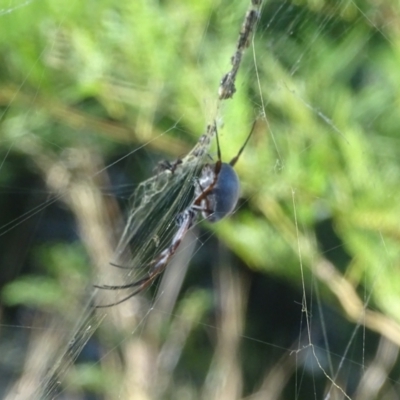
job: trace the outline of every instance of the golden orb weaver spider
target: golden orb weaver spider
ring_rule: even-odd
[[[212,128],[215,132],[217,145],[217,153],[218,159],[216,163],[212,164],[206,164],[202,167],[199,178],[195,183],[194,199],[188,207],[178,216],[177,221],[179,228],[171,240],[170,245],[160,252],[158,256],[148,263],[149,271],[144,278],[122,285],[94,285],[95,288],[109,290],[115,290],[134,289],[129,295],[114,303],[101,305],[96,305],[96,308],[102,308],[111,307],[122,303],[131,298],[151,285],[158,275],[162,273],[177,250],[187,232],[189,231],[198,218],[199,213],[208,221],[214,223],[222,219],[231,214],[234,210],[239,198],[240,182],[234,167],[246,146],[250,138],[254,131],[255,125],[255,121],[251,130],[244,143],[235,157],[228,164],[222,161],[218,132],[215,121]],[[122,267],[113,263],[112,266]]]

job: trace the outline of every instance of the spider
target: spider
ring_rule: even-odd
[[[215,121],[213,126],[208,128],[213,130],[216,134],[217,152],[218,159],[216,163],[210,164],[205,164],[201,170],[199,179],[195,183],[194,199],[188,207],[178,216],[177,221],[179,228],[171,240],[170,245],[148,264],[149,271],[145,277],[136,281],[122,285],[94,285],[94,288],[110,290],[134,289],[129,295],[114,303],[102,305],[97,305],[96,308],[102,308],[114,306],[122,303],[134,296],[148,287],[153,283],[157,276],[162,273],[177,250],[185,235],[189,231],[196,221],[200,213],[205,219],[212,223],[219,221],[232,213],[238,201],[240,188],[239,179],[234,169],[235,165],[246,146],[255,128],[255,122],[251,130],[244,143],[235,157],[228,163],[222,161],[217,127]],[[112,264],[113,266],[122,267],[118,265]]]

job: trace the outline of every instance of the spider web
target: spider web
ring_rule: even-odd
[[[231,398],[398,399],[398,226],[398,195],[397,74],[398,8],[387,2],[264,2],[256,37],[239,73],[234,99],[214,105],[218,82],[227,71],[241,22],[249,5],[247,1],[213,5],[208,15],[204,6],[166,2],[161,12],[153,5],[143,12],[138,3],[78,8],[34,1],[0,4],[4,64],[1,71],[2,143],[1,175],[5,205],[11,195],[29,198],[31,204],[0,221],[4,272],[24,266],[23,253],[36,253],[36,264],[53,266],[34,280],[1,278],[9,283],[2,292],[8,314],[14,305],[22,315],[15,324],[2,316],[4,371],[18,364],[3,385],[5,398],[69,398],[104,392],[111,398]],[[231,219],[203,231],[198,225],[160,282],[147,293],[115,308],[95,314],[91,306],[114,301],[124,294],[90,290],[92,283],[126,284],[146,274],[145,264],[167,245],[177,228],[176,217],[192,201],[193,180],[204,162],[208,162],[211,140],[197,142],[204,125],[218,119],[223,156],[235,155],[250,125],[261,110],[255,138],[238,165],[246,200]],[[45,228],[56,205],[71,211],[76,223],[65,241],[79,237],[80,246],[52,246]],[[18,164],[36,172],[47,186],[34,185],[12,179]],[[160,170],[150,178],[152,168],[167,154],[169,160],[180,157],[196,146],[174,171]],[[188,285],[181,283],[188,260],[192,260]],[[136,138],[131,151],[113,143]],[[141,58],[148,64],[147,73],[139,73]],[[177,14],[188,16],[187,26],[180,23]],[[48,247],[34,243],[42,234]],[[196,75],[190,67],[192,60],[202,74]],[[23,360],[14,364],[11,349]],[[141,15],[142,24],[136,24],[133,15]],[[217,248],[216,235],[225,244]],[[171,74],[165,74],[163,67],[170,66]],[[189,248],[198,245],[195,257]],[[213,278],[208,266],[215,265]],[[113,262],[127,269],[109,266]]]

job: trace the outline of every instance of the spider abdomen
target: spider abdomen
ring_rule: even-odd
[[[238,177],[232,166],[227,163],[222,163],[218,176],[217,181],[209,196],[210,198],[213,209],[208,212],[207,219],[211,222],[216,222],[232,213],[238,201],[240,190],[240,185]]]

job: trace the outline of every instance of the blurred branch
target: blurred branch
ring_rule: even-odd
[[[387,381],[387,378],[395,364],[399,353],[399,346],[382,336],[380,339],[378,348],[376,352],[375,358],[365,370],[362,378],[359,383],[354,400],[370,400],[377,399],[380,391]]]
[[[202,392],[202,398],[206,399],[231,400],[240,398],[243,390],[243,385],[242,372],[239,359],[240,340],[243,334],[248,288],[248,281],[229,265],[229,257],[222,243],[219,247],[221,256],[216,265],[216,294],[218,301],[217,326],[215,331],[217,338],[217,342],[212,362],[207,375]]]
[[[361,324],[385,337],[400,346],[400,325],[395,321],[382,313],[368,309],[366,304],[361,300],[352,284],[342,275],[330,261],[320,255],[313,240],[296,228],[292,219],[287,216],[278,202],[274,199],[265,197],[258,203],[260,208],[266,217],[271,223],[281,234],[295,253],[300,255],[304,266],[307,266],[329,289],[334,295],[343,308],[348,318],[353,322],[357,324]]]
[[[188,149],[187,145],[182,141],[173,137],[163,135],[164,132],[158,131],[156,125],[151,125],[151,138],[149,141],[149,135],[145,137],[131,128],[117,122],[114,122],[99,118],[62,103],[56,98],[43,97],[36,93],[33,97],[26,94],[19,88],[8,85],[0,88],[0,106],[9,107],[14,103],[27,107],[36,107],[40,109],[44,109],[54,120],[65,124],[74,130],[90,130],[99,134],[105,136],[114,141],[125,142],[131,142],[135,139],[140,143],[150,147],[154,150],[160,151],[175,157],[186,153]]]
[[[48,372],[49,364],[59,348],[60,340],[59,321],[54,320],[46,320],[46,318],[36,318],[31,329],[31,333],[24,366],[20,377],[10,388],[4,398],[4,400],[25,400],[33,397],[32,395],[42,383],[43,376]],[[48,324],[51,325],[46,329],[42,328]]]
[[[346,313],[347,317],[354,323],[364,325],[371,330],[376,332],[390,340],[398,346],[400,346],[400,325],[382,313],[368,309],[366,304],[361,300],[352,284],[327,260],[322,258],[312,266],[312,270],[319,279],[326,284],[332,293],[334,294]]]
[[[118,225],[122,220],[117,202],[112,196],[102,196],[100,188],[109,185],[100,157],[94,149],[89,150],[84,148],[70,149],[67,159],[59,158],[41,145],[40,141],[34,136],[26,136],[18,142],[18,148],[31,157],[41,172],[49,188],[54,195],[54,199],[65,203],[75,216],[79,229],[81,238],[94,268],[94,276],[104,277],[111,272],[117,273],[110,268],[109,261],[112,257],[119,231]],[[132,315],[132,303],[126,303],[118,307],[111,308],[107,312],[111,317],[112,329],[118,331],[126,328],[127,319],[120,316],[124,313]],[[41,363],[48,368],[43,367],[41,371],[53,370],[54,354],[58,354],[61,346],[61,351],[70,338],[64,343],[61,335],[56,335],[57,340],[53,351],[48,350],[43,354],[48,354],[47,360],[41,359]],[[73,335],[82,335],[79,339],[84,344],[90,338],[89,329],[94,327],[89,326],[77,327],[84,330],[85,334],[79,331],[73,332]],[[86,304],[87,292],[75,294],[82,298],[78,303],[82,312]],[[14,387],[18,387],[29,378],[29,368]],[[59,361],[63,374],[67,369],[67,363],[74,360],[60,360]],[[56,329],[65,332],[70,332],[70,326],[63,326],[60,321]],[[39,383],[44,377],[37,377],[37,382],[32,385],[35,389],[42,387]],[[135,325],[136,321],[133,315],[129,320],[130,329]],[[27,357],[30,361],[35,353],[30,353]],[[101,312],[97,321],[97,324],[102,320]],[[100,293],[105,296],[111,293]],[[47,336],[53,331],[50,328]],[[110,354],[106,362],[110,362]],[[90,308],[89,315],[94,311]],[[41,347],[37,346],[35,351]],[[104,171],[99,174],[100,170]]]

